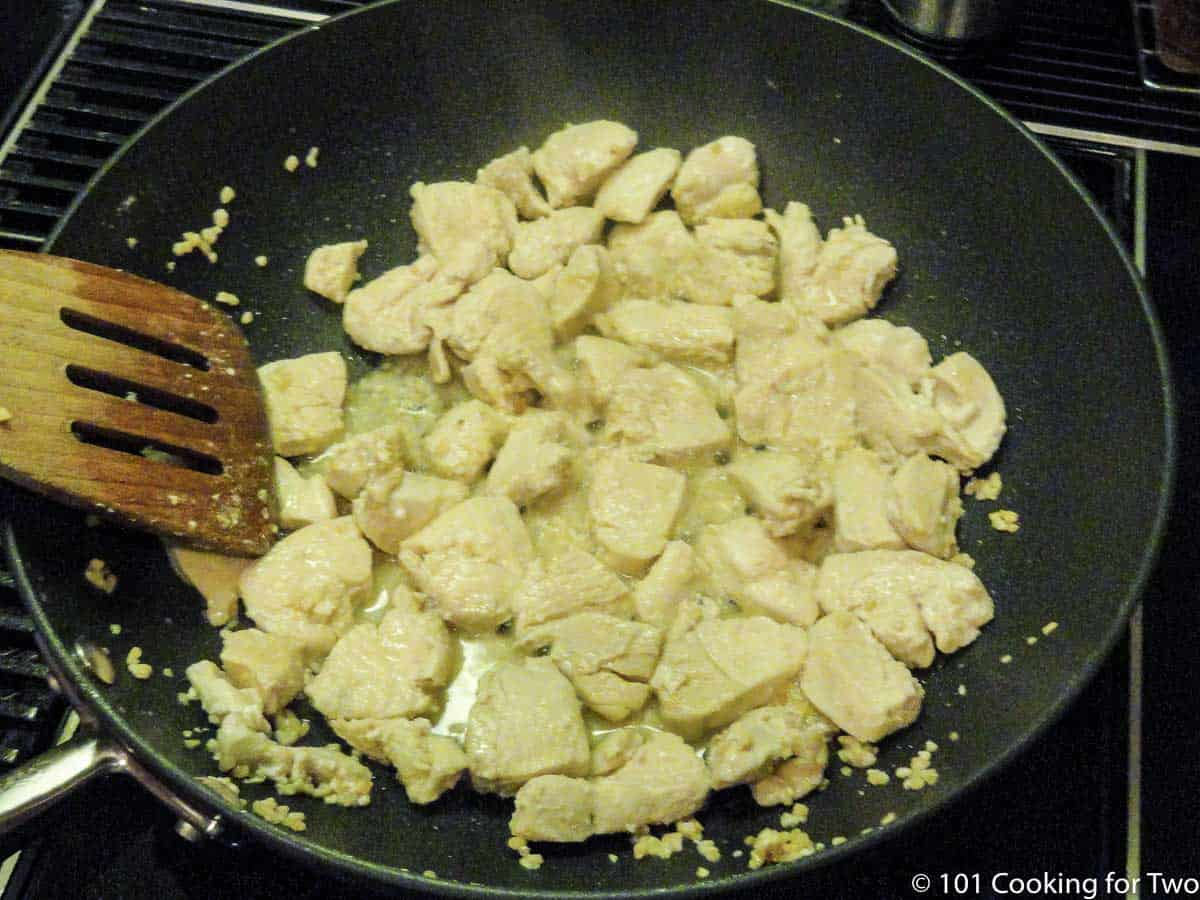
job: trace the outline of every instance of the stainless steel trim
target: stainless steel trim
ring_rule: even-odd
[[[1041,135],[1089,142],[1100,143],[1149,151],[1193,157],[1200,157],[1200,146],[1194,146],[1146,139],[1084,129],[1078,129],[1024,120],[1023,124],[1033,132]]]
[[[289,9],[265,3],[245,2],[241,0],[181,0],[188,5],[197,6],[236,12],[241,12],[311,23],[315,23],[324,21],[330,17],[325,14]]]
[[[1147,64],[1147,59],[1159,55],[1152,47],[1153,43],[1142,24],[1143,16],[1153,16],[1153,3],[1149,0],[1132,0],[1132,8],[1136,56],[1139,75],[1143,84],[1153,90],[1186,94],[1200,94],[1200,79],[1182,73],[1177,76],[1182,80],[1190,80],[1194,84],[1162,82],[1151,73]]]

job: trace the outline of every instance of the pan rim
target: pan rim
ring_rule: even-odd
[[[723,878],[659,888],[630,889],[612,892],[547,890],[534,887],[515,889],[433,879],[335,851],[307,838],[285,834],[248,811],[219,804],[188,775],[176,768],[126,724],[87,676],[43,612],[23,561],[11,522],[4,523],[4,545],[23,600],[32,613],[42,641],[105,728],[165,782],[185,796],[219,808],[223,817],[272,849],[308,865],[319,864],[338,877],[353,877],[455,897],[645,897],[687,892],[699,895],[762,884],[842,861],[848,855],[873,848],[897,829],[880,829],[797,862],[732,873]],[[1165,451],[1153,526],[1145,541],[1139,566],[1105,635],[1035,726],[930,806],[908,812],[895,825],[909,829],[966,795],[1006,767],[1059,719],[1094,677],[1118,639],[1156,564],[1173,499],[1177,460],[1177,416],[1174,385],[1161,325],[1139,272],[1113,228],[1082,184],[1038,137],[998,103],[960,77],[900,41],[854,23],[784,0],[759,0],[844,27],[902,53],[952,82],[1014,128],[1048,159],[1099,220],[1131,278],[1150,331],[1162,387]],[[285,43],[304,38],[345,19],[402,3],[406,0],[380,0],[365,7],[345,12],[313,26],[303,27],[256,50],[193,87],[147,122],[94,174],[49,235],[44,249],[51,250],[65,227],[92,190],[141,138],[201,91]]]

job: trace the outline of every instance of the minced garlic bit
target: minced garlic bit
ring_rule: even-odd
[[[431,869],[427,869],[423,871],[422,875],[427,878],[434,879],[438,877],[436,872]]]
[[[957,688],[957,693],[961,696],[967,696],[967,689],[965,684],[960,683]]]
[[[614,853],[608,853],[608,860],[612,863],[617,863],[619,860],[619,856]]]
[[[314,146],[309,148],[305,157],[305,164],[310,168],[316,168],[318,164],[319,147]]]
[[[541,867],[544,861],[544,856],[534,853],[529,848],[526,839],[518,836],[512,836],[507,842],[507,846],[518,853],[519,857],[519,864],[526,869],[535,870]]]
[[[919,790],[937,783],[938,779],[938,773],[931,765],[932,752],[926,749],[920,751],[910,759],[908,766],[897,767],[895,771],[896,777],[902,780],[902,786],[907,790]]]
[[[1036,645],[1038,641],[1037,636],[1026,636],[1025,640],[1026,644],[1030,646]]]
[[[228,227],[230,220],[230,216],[227,210],[223,208],[218,208],[212,212],[212,220],[214,225],[223,229]]]
[[[880,819],[880,825],[886,826],[892,823],[896,820],[897,816],[895,812],[888,812]]]
[[[649,856],[666,859],[683,850],[684,835],[676,831],[666,833],[659,837],[647,834],[636,839],[633,845],[634,859],[641,859]]]
[[[1050,621],[1043,626],[1041,630],[1043,635],[1048,636],[1058,629],[1058,623],[1055,621]]]
[[[226,205],[233,201],[236,196],[236,192],[232,187],[227,185],[221,188],[219,195],[219,200],[221,204]]]
[[[988,515],[992,528],[998,531],[1010,533],[1015,533],[1020,529],[1018,513],[1012,510],[997,510],[992,512]]]
[[[286,746],[292,746],[309,732],[310,724],[307,720],[302,719],[289,709],[285,708],[274,717],[274,737],[277,742]]]
[[[143,651],[140,647],[134,646],[129,651],[125,660],[127,669],[132,676],[140,680],[145,680],[150,678],[153,673],[153,666],[141,661]]]
[[[171,246],[173,255],[180,257],[197,250],[203,254],[210,263],[217,263],[218,256],[211,246],[220,235],[220,229],[216,226],[199,231],[184,231],[181,240],[176,242]]]
[[[255,257],[254,261],[257,266],[261,268],[266,267],[269,261],[268,257],[265,255],[259,255]]]
[[[951,731],[948,735],[950,742],[957,742],[960,737],[959,733],[956,731]]]
[[[874,765],[877,759],[878,748],[868,743],[861,742],[856,738],[850,735],[839,735],[837,739],[841,748],[837,753],[839,759],[844,763],[857,768],[867,768]]]
[[[867,770],[866,776],[868,783],[874,786],[882,786],[890,783],[890,776],[883,770],[875,768],[871,768]]]
[[[696,849],[700,856],[710,863],[715,863],[721,860],[721,853],[719,848],[713,840],[707,839],[696,841]]]
[[[846,837],[839,835],[833,837],[830,842],[832,846],[839,846],[842,844],[846,843],[847,839]]]
[[[703,825],[697,820],[692,818],[676,823],[675,830],[681,834],[685,838],[695,841],[701,840],[703,833]]]
[[[293,812],[288,806],[281,804],[273,797],[268,797],[263,799],[255,801],[251,806],[253,812],[270,823],[281,825],[295,832],[301,832],[306,830],[305,813],[297,811]]]
[[[139,242],[137,237],[132,236],[128,236],[125,240],[126,245],[131,249],[136,248]]]
[[[174,272],[176,268],[176,264],[175,261],[168,261],[165,265],[166,270],[169,272]]]
[[[112,594],[118,585],[118,578],[110,569],[105,561],[93,558],[89,562],[85,570],[85,578],[91,585],[107,594]]]
[[[230,292],[224,291],[218,291],[215,296],[216,302],[231,306],[236,306],[240,304],[240,298],[236,295]]]
[[[162,677],[170,678],[174,677],[174,670],[170,667],[164,667],[161,671]]]
[[[187,691],[177,693],[176,697],[178,704],[185,706],[198,699],[198,695],[196,692],[194,687],[190,687]]]
[[[247,325],[253,322],[254,318],[254,313],[248,310],[242,313],[239,320],[243,325]]]
[[[111,623],[109,626],[110,633],[114,636],[119,636],[122,632],[122,626],[117,623]]]
[[[202,742],[198,739],[190,738],[183,741],[183,745],[188,749],[194,749],[199,748]]]
[[[791,810],[781,814],[780,819],[780,824],[783,829],[790,829],[794,828],[798,825],[807,823],[809,812],[807,805],[801,803],[797,803],[792,806]]]
[[[993,471],[985,479],[975,478],[969,479],[962,492],[969,496],[973,496],[980,501],[989,501],[998,499],[1002,489],[1002,480],[999,471]]]
[[[765,828],[756,835],[747,837],[745,843],[752,849],[747,864],[750,869],[757,869],[767,864],[793,861],[813,854],[815,850],[813,842],[807,833],[799,829],[780,832],[769,828]]]
[[[840,774],[844,777],[848,777],[853,774],[853,769],[849,766],[840,766]]]
[[[935,742],[931,740],[927,740],[924,745],[924,749],[930,753],[934,753],[938,751],[939,745]]]
[[[200,776],[197,780],[210,788],[223,797],[227,802],[240,808],[245,808],[247,802],[240,797],[240,789],[236,782],[227,777],[207,776]]]
[[[300,160],[296,155],[292,154],[292,155],[287,156],[283,164],[286,171],[290,172],[294,172],[300,167]]]
[[[701,879],[709,877],[711,873],[710,870],[702,866],[701,866],[696,869],[696,876]]]
[[[1000,663],[1004,664],[1008,664],[1012,662],[1013,657],[1009,654],[1003,654],[999,659]]]

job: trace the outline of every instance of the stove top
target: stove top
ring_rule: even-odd
[[[1194,746],[1199,720],[1185,674],[1194,669],[1187,638],[1198,623],[1192,593],[1196,584],[1189,516],[1176,514],[1159,569],[1131,633],[1068,713],[1007,769],[960,803],[846,867],[828,867],[754,895],[913,897],[914,876],[934,878],[932,896],[951,896],[941,876],[956,873],[991,875],[1088,877],[1130,871],[1194,872],[1199,856],[1187,824],[1200,778],[1176,767],[1176,755]],[[140,123],[200,78],[303,23],[359,4],[345,0],[278,0],[269,4],[235,4],[217,0],[107,0],[43,3],[32,13],[23,0],[0,0],[0,36],[7,16],[20,15],[29,40],[16,55],[0,58],[0,107],[13,100],[0,124],[0,245],[36,248],[90,174]],[[1133,29],[1124,0],[1092,4],[1091,14],[1064,0],[1028,0],[1026,15],[1004,47],[950,63],[1043,133],[1056,136],[1052,145],[1089,188],[1147,271],[1176,361],[1181,410],[1192,408],[1200,355],[1189,287],[1200,281],[1200,198],[1176,185],[1197,183],[1200,161],[1154,152],[1200,145],[1200,102],[1186,95],[1163,100],[1141,88],[1135,57],[1125,49]],[[4,848],[24,847],[2,898],[341,896],[346,890],[261,850],[190,844],[175,836],[171,814],[132,783],[112,778],[84,789]],[[62,705],[41,687],[45,668],[32,655],[29,621],[0,578],[0,767],[20,762],[50,742]],[[873,0],[851,0],[849,16],[874,26],[885,24]],[[1195,432],[1182,416],[1183,472],[1196,450]],[[1187,509],[1194,488],[1184,483],[1176,508]],[[13,684],[5,661],[22,659]],[[1143,774],[1177,772],[1171,780]],[[25,104],[41,88],[41,104]],[[74,47],[65,64],[59,52]]]

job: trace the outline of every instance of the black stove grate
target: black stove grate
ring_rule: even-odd
[[[22,606],[9,574],[0,568],[0,772],[15,766],[49,747],[65,707],[65,701],[49,687],[47,666],[40,655],[33,637],[34,628],[32,620]]]

